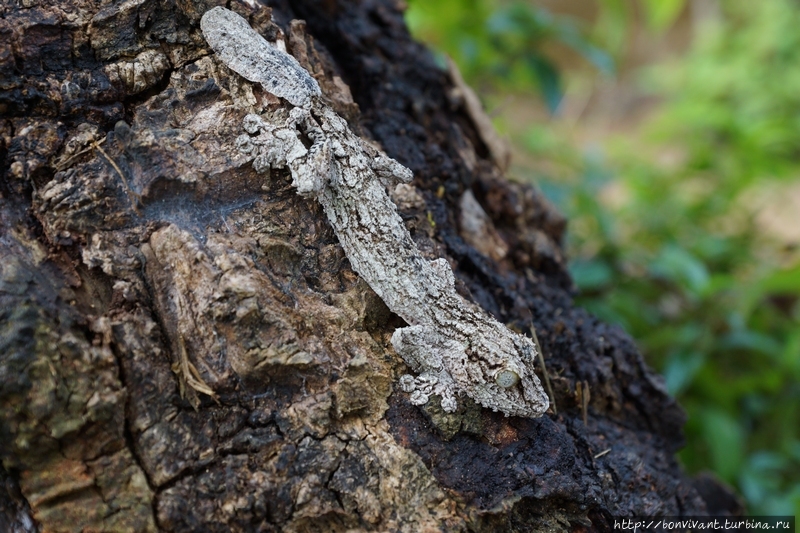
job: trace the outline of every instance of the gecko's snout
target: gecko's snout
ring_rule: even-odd
[[[513,370],[507,368],[497,372],[494,379],[497,385],[505,389],[508,389],[514,387],[520,381],[520,377],[518,373]]]

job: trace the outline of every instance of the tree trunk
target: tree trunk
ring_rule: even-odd
[[[199,30],[200,15],[219,2],[154,0],[18,2],[0,7],[0,208],[0,479],[0,529],[11,531],[606,531],[614,516],[736,512],[735,499],[709,478],[694,480],[683,475],[673,455],[682,444],[683,413],[643,361],[629,337],[574,306],[561,243],[565,222],[534,189],[502,179],[506,157],[457,72],[438,69],[427,50],[412,41],[403,23],[401,2],[392,0],[269,1],[270,8],[239,0],[230,6],[270,39],[285,38],[287,48],[317,79],[327,97],[356,132],[414,171],[415,181],[394,199],[417,245],[429,259],[444,257],[454,266],[458,291],[511,327],[526,332],[533,323],[545,355],[555,408],[538,420],[505,417],[464,401],[456,414],[444,413],[434,402],[418,408],[396,384],[407,369],[388,341],[402,323],[351,268],[319,205],[296,194],[286,174],[258,175],[234,146],[244,114],[277,103],[275,98],[226,69],[210,52]]]

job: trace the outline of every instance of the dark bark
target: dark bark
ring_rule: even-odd
[[[613,515],[735,513],[737,502],[709,477],[696,482],[682,474],[673,454],[681,447],[684,415],[625,334],[575,307],[561,245],[565,222],[533,188],[503,180],[496,156],[468,112],[464,92],[407,33],[398,4],[389,0],[267,2],[273,10],[231,5],[271,38],[285,32],[290,51],[315,75],[338,111],[361,133],[414,171],[416,192],[398,206],[421,250],[431,258],[447,256],[456,268],[459,290],[512,327],[524,330],[533,322],[546,357],[558,411],[537,419],[507,418],[469,404],[453,415],[411,405],[395,383],[406,368],[388,341],[400,321],[352,271],[318,205],[295,194],[286,176],[275,172],[270,180],[254,173],[232,148],[246,106],[262,107],[275,101],[213,62],[198,29],[200,15],[218,2],[134,0],[99,4],[74,0],[35,5],[31,2],[5,3],[0,14],[0,258],[0,480],[0,526],[26,532],[31,515],[42,531],[458,531],[607,531]],[[469,190],[489,217],[461,210]]]

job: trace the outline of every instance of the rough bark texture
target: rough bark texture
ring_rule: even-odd
[[[154,0],[37,2],[30,0],[0,6],[0,434],[0,529],[15,531],[565,531],[608,530],[610,517],[631,514],[690,514],[735,511],[735,501],[708,477],[696,482],[684,476],[675,462],[684,416],[624,333],[574,307],[560,243],[566,223],[533,188],[504,181],[460,89],[406,33],[399,4],[390,0],[267,1],[272,10],[234,1],[231,6],[267,35],[285,34],[289,50],[313,73],[338,112],[358,132],[415,172],[413,187],[397,203],[418,247],[431,259],[447,257],[456,268],[458,290],[506,324],[523,331],[533,322],[546,357],[558,412],[538,419],[507,418],[470,404],[452,414],[411,405],[396,381],[407,369],[388,341],[403,324],[351,269],[319,205],[296,195],[286,175],[258,176],[233,147],[247,103],[257,107],[271,98],[214,62],[197,27],[202,13],[220,2]]]

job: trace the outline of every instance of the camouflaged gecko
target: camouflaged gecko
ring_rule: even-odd
[[[253,156],[253,166],[259,172],[288,166],[298,193],[319,200],[354,270],[370,285],[392,311],[404,319],[410,326],[395,330],[391,344],[418,376],[405,375],[400,378],[401,389],[411,393],[411,403],[423,406],[432,394],[440,396],[443,410],[451,413],[457,409],[457,395],[465,394],[483,406],[512,416],[539,417],[548,409],[549,401],[534,371],[536,350],[532,341],[500,324],[479,307],[463,299],[454,289],[454,277],[447,259],[426,260],[417,249],[387,193],[387,187],[413,180],[411,171],[353,134],[345,121],[326,104],[316,81],[294,58],[261,38],[241,16],[219,6],[202,16],[201,27],[206,39],[223,64],[249,81],[260,83],[266,91],[289,102],[293,107],[285,119],[247,114],[242,125],[246,133],[236,140],[240,150]],[[312,141],[309,149],[302,143],[302,136]]]

